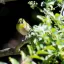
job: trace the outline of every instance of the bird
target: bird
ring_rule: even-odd
[[[26,36],[30,30],[31,29],[31,25],[30,27],[29,23],[26,22],[24,18],[19,18],[18,23],[16,25],[16,30],[21,34],[24,36]]]
[[[31,26],[29,25],[29,23],[26,22],[26,20],[24,18],[19,18],[17,24],[16,24],[16,30],[17,30],[17,32],[20,34],[19,36],[21,36],[21,37],[18,37],[18,42],[19,42],[19,45],[16,47],[16,52],[20,51],[20,47],[23,47],[23,45],[25,45],[27,43],[23,41],[27,40],[27,37],[26,37],[29,33],[30,32]],[[22,36],[21,36],[22,35]],[[25,49],[25,48],[24,49]]]

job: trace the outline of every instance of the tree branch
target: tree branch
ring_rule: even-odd
[[[28,39],[27,39],[18,44],[16,48],[8,48],[1,50],[0,51],[0,57],[8,56],[11,55],[15,55],[20,54],[20,48],[24,46],[24,45],[28,43],[30,38]]]
[[[12,55],[16,55],[20,53],[18,51],[16,54],[15,49],[11,48],[5,48],[7,49],[0,50],[0,57],[1,57]]]
[[[29,43],[29,42],[31,38],[30,38],[28,39],[27,39],[18,44],[16,48],[15,49],[16,52],[19,52],[21,47],[22,47],[26,44]]]

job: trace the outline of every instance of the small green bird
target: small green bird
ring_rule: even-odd
[[[20,34],[23,35],[23,37],[19,37],[18,40],[19,41],[19,45],[16,47],[16,52],[18,52],[22,46],[26,44],[26,42],[24,42],[21,44],[21,42],[26,40],[27,33],[28,34],[31,28],[31,26],[23,18],[19,18],[18,23],[16,24],[16,29]],[[24,37],[24,38],[23,38]],[[23,38],[23,39],[22,38]]]
[[[21,17],[18,21],[17,25],[16,23],[16,28],[19,33],[25,36],[25,34],[26,36],[29,31],[31,29],[29,24],[22,18]]]

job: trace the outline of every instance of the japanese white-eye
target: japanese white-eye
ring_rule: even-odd
[[[25,36],[25,34],[26,36],[29,31],[31,29],[29,24],[22,18],[21,17],[18,21],[17,25],[16,23],[16,28],[19,33]]]

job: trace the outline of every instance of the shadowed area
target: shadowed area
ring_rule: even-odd
[[[21,1],[22,0],[19,0],[11,2],[6,2],[5,6],[4,4],[0,4],[0,30],[1,28],[0,33],[0,38],[1,36],[0,43],[1,41],[0,49],[2,49],[2,47],[6,42],[7,44],[10,39],[11,38],[15,38],[16,30],[16,24],[19,18],[24,18],[32,27],[35,23],[36,24],[40,23],[36,21],[38,20],[34,19],[36,18],[36,14],[39,14],[37,10],[37,13],[36,11],[31,9],[29,5],[27,4],[28,2],[28,0],[26,1],[27,0],[23,0]]]

